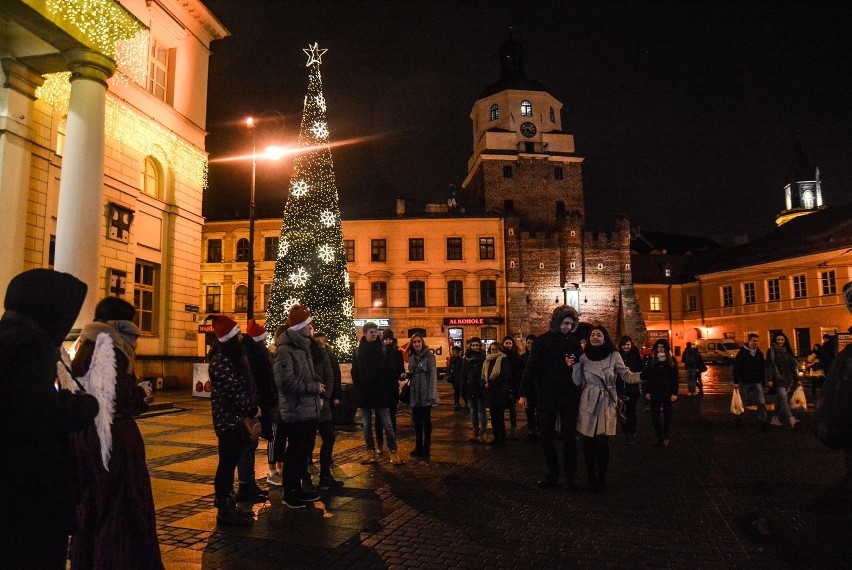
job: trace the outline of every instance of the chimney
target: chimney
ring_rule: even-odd
[[[401,217],[405,215],[405,199],[401,198],[397,198],[396,201],[396,216]]]

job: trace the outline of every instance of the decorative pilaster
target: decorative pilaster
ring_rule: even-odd
[[[89,285],[88,293],[74,328],[79,329],[93,318],[94,308],[101,293],[100,256],[100,241],[105,221],[102,195],[104,168],[105,134],[105,116],[107,80],[115,72],[115,62],[102,54],[88,49],[72,49],[65,54],[67,66],[71,73],[71,90],[59,194],[56,243],[55,269],[72,274]]]

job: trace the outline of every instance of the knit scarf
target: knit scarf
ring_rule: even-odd
[[[96,342],[97,338],[100,334],[107,334],[111,337],[114,347],[120,351],[128,359],[127,370],[128,374],[133,372],[133,363],[135,356],[136,339],[140,336],[140,332],[136,325],[130,321],[124,320],[115,320],[117,321],[99,322],[93,322],[86,325],[81,331],[80,340],[85,341]]]
[[[484,382],[488,382],[498,377],[501,371],[501,366],[503,361],[506,357],[504,353],[500,352],[498,353],[490,353],[486,355],[484,364],[482,368],[482,372],[481,377]],[[490,374],[488,372],[488,362],[496,360]]]

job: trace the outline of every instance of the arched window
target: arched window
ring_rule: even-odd
[[[550,119],[552,123],[555,123],[555,112],[553,108],[554,107],[550,107]]]
[[[238,240],[236,247],[236,262],[248,262],[250,254],[250,247],[249,240],[245,238],[242,238]]]
[[[143,169],[141,175],[140,188],[143,193],[160,199],[161,193],[162,179],[160,166],[157,160],[150,156],[146,156],[143,162]]]
[[[247,286],[241,285],[236,288],[235,293],[235,299],[234,312],[241,313],[247,312],[248,291]]]
[[[498,119],[499,117],[499,106],[496,104],[494,104],[490,107],[489,120],[493,121]]]
[[[533,117],[532,110],[532,103],[528,100],[524,100],[521,104],[521,116],[526,117]]]

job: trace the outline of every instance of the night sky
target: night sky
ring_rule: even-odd
[[[753,238],[769,231],[783,204],[783,190],[798,139],[811,163],[820,167],[824,201],[828,206],[852,202],[852,36],[846,27],[852,19],[852,8],[839,2],[636,1],[550,2],[382,1],[296,1],[206,0],[206,4],[233,35],[213,44],[210,65],[207,148],[211,159],[250,153],[250,140],[240,122],[248,115],[267,117],[257,141],[295,142],[307,83],[304,48],[313,41],[328,49],[321,68],[332,140],[374,137],[333,151],[343,217],[381,216],[392,211],[397,195],[417,203],[445,201],[450,185],[463,182],[472,147],[470,110],[484,88],[499,78],[498,50],[512,28],[524,48],[526,73],[563,102],[563,128],[574,135],[578,155],[582,155],[588,222],[593,228],[610,229],[616,215],[625,214],[641,228],[714,237],[724,241],[746,234]],[[209,220],[248,217],[250,162],[212,163],[203,211]],[[258,217],[281,216],[292,162],[257,164]]]

